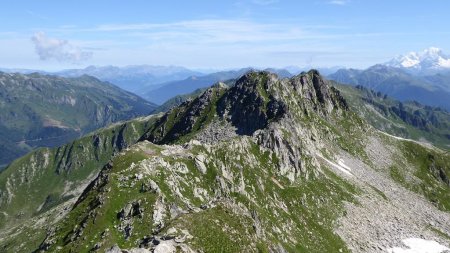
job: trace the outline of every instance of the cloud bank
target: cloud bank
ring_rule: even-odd
[[[60,62],[65,62],[72,63],[76,64],[89,59],[92,57],[93,53],[89,51],[85,51],[78,47],[68,42],[70,41],[53,38],[49,38],[44,32],[38,32],[33,35],[31,39],[35,46],[35,50],[41,61],[50,60],[54,59]]]

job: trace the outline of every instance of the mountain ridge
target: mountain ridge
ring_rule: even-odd
[[[441,108],[423,105],[416,102],[401,102],[383,93],[374,91],[359,85],[353,86],[330,81],[332,86],[336,87],[341,93],[349,104],[359,115],[378,129],[396,136],[428,142],[443,149],[447,149],[450,147],[449,138],[450,134],[448,124],[450,121],[450,113]],[[156,109],[157,112],[166,112],[170,109],[179,105],[186,101],[189,101],[200,95],[206,89],[199,89],[191,93],[176,96],[165,103]],[[230,87],[234,84],[229,83]]]
[[[450,95],[450,77],[444,74],[438,74],[430,76],[415,76],[400,68],[396,68],[378,64],[364,70],[350,69],[342,69],[333,74],[326,76],[330,79],[342,83],[353,85],[361,85],[366,87],[389,95],[402,101],[414,100],[426,105],[437,106],[450,110],[450,103],[448,99]]]
[[[44,146],[58,146],[96,129],[114,122],[148,114],[157,106],[131,93],[122,90],[111,84],[86,75],[76,78],[64,78],[52,75],[44,75],[36,73],[28,74],[14,74],[0,73],[0,121],[2,154],[0,164],[7,163],[35,147]]]
[[[165,66],[143,65],[131,65],[122,67],[112,66],[89,66],[83,69],[71,69],[55,72],[54,74],[65,77],[76,77],[88,74],[104,81],[108,81],[116,85],[125,90],[130,91],[136,94],[141,95],[140,91],[147,87],[147,89],[153,89],[166,82],[182,79],[195,75],[202,75],[202,73],[178,66]]]
[[[450,113],[442,108],[423,105],[417,102],[401,102],[390,97],[385,94],[367,88],[359,85],[355,86],[333,83],[336,88],[339,89],[349,104],[359,115],[376,128],[389,134],[418,141],[429,142],[447,151],[450,147],[450,133],[449,131]]]

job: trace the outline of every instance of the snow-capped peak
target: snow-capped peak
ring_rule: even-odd
[[[437,70],[445,68],[450,68],[450,56],[444,54],[440,48],[435,47],[431,47],[420,52],[411,52],[405,55],[401,55],[393,59],[385,64],[388,66],[402,68],[412,69],[421,71],[432,70]]]

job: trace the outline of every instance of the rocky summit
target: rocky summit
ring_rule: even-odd
[[[450,156],[448,152],[427,144],[389,135],[376,129],[361,117],[336,88],[315,70],[289,78],[280,78],[268,72],[248,72],[231,84],[216,83],[199,95],[164,113],[117,124],[97,131],[64,146],[37,150],[15,161],[0,174],[0,252],[289,252],[407,252],[423,247],[441,252],[450,249]]]

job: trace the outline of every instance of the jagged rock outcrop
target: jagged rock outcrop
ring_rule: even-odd
[[[338,90],[328,84],[326,80],[324,80],[316,70],[312,70],[305,74],[296,76],[290,79],[290,83],[293,87],[294,91],[304,100],[303,103],[299,103],[298,106],[306,111],[311,110],[311,109],[320,114],[324,116],[332,112],[333,109],[339,109],[348,110],[348,106],[347,103],[340,94]]]
[[[313,70],[307,73],[288,79],[280,79],[274,74],[267,72],[257,72],[251,71],[239,78],[231,88],[221,85],[217,85],[208,89],[193,101],[187,101],[165,114],[150,131],[141,138],[156,143],[170,143],[181,140],[188,135],[193,136],[213,122],[220,120],[228,122],[235,128],[235,132],[240,135],[252,135],[256,130],[265,128],[272,122],[278,121],[287,114],[290,105],[294,111],[301,111],[306,113],[310,110],[325,116],[331,113],[333,109],[339,110],[348,110],[347,104],[337,90],[329,85],[320,75],[317,71]],[[285,99],[293,100],[296,104],[288,105]]]
[[[279,120],[286,112],[286,106],[282,101],[276,100],[270,92],[273,87],[279,81],[275,74],[264,72],[249,72],[239,79],[233,87],[224,94],[218,103],[217,108],[217,112],[220,117],[230,122],[237,128],[236,133],[241,134],[250,135],[257,130],[264,128],[272,121]]]

